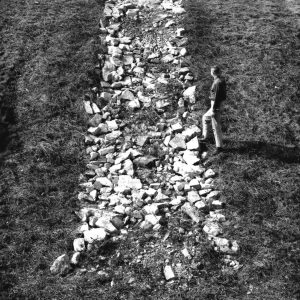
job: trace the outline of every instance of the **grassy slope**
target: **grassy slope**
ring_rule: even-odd
[[[77,223],[73,213],[76,203],[78,176],[83,167],[82,162],[82,134],[85,125],[84,114],[81,107],[83,92],[88,88],[91,77],[87,76],[93,68],[97,33],[97,23],[101,10],[101,1],[87,1],[81,0],[27,1],[1,0],[1,62],[5,67],[2,75],[3,81],[2,108],[9,112],[7,120],[12,124],[6,124],[11,134],[6,155],[1,157],[0,193],[1,201],[1,235],[0,254],[1,284],[0,289],[1,299],[16,298],[43,298],[44,292],[54,296],[53,290],[63,294],[67,290],[70,294],[70,287],[52,287],[53,281],[49,275],[49,265],[56,257],[72,247],[71,231]]]
[[[236,274],[221,274],[219,257],[211,251],[204,235],[183,216],[176,214],[169,221],[170,237],[163,243],[161,234],[133,232],[124,244],[109,243],[89,254],[91,265],[100,264],[100,267],[111,269],[115,284],[112,288],[109,282],[102,284],[93,271],[85,276],[62,278],[49,276],[49,265],[55,257],[71,248],[71,229],[78,222],[71,216],[75,205],[77,177],[81,169],[80,145],[84,122],[79,106],[83,91],[88,85],[87,71],[92,68],[93,40],[97,33],[98,6],[92,1],[39,1],[39,5],[31,1],[1,1],[1,7],[6,9],[4,22],[8,24],[2,33],[6,36],[5,62],[10,62],[17,77],[13,78],[7,94],[15,106],[20,146],[4,160],[1,184],[1,270],[1,298],[76,299],[289,299],[296,299],[299,261],[299,248],[296,243],[299,238],[299,205],[296,196],[299,154],[290,145],[299,143],[299,130],[295,116],[297,91],[296,66],[296,32],[293,26],[294,17],[283,6],[283,2],[239,1],[185,1],[188,12],[185,26],[190,37],[189,50],[192,56],[195,74],[201,79],[200,105],[199,118],[204,110],[203,103],[210,83],[209,66],[219,62],[224,68],[229,84],[229,98],[224,123],[228,152],[213,162],[215,168],[220,168],[224,198],[228,204],[226,213],[229,220],[225,232],[240,242],[243,250],[237,259],[245,266]],[[176,285],[164,283],[161,270],[166,258],[183,263],[184,271],[195,276],[189,281],[186,274]],[[184,243],[195,247],[195,255],[192,262],[181,262],[180,250]],[[196,237],[177,234],[179,226],[196,232]],[[172,244],[178,251],[170,253],[165,244]],[[12,152],[19,143],[14,140],[10,143]],[[146,253],[140,264],[136,260],[136,256]],[[132,276],[136,281],[129,286],[128,281]],[[108,258],[104,261],[99,260],[99,254]],[[252,294],[246,294],[252,284]]]
[[[299,164],[300,160],[299,147],[300,136],[299,111],[299,77],[297,63],[299,52],[297,42],[296,16],[286,9],[284,1],[206,1],[185,1],[190,12],[185,22],[192,42],[189,49],[194,60],[194,69],[204,83],[209,81],[209,67],[214,64],[219,64],[223,67],[228,81],[229,95],[224,115],[224,124],[227,152],[214,161],[213,165],[221,170],[220,183],[223,189],[224,199],[228,204],[227,213],[230,213],[230,222],[226,229],[229,237],[233,237],[240,241],[242,249],[239,260],[244,266],[233,281],[242,284],[244,288],[252,284],[254,287],[251,295],[240,294],[236,299],[296,299],[299,295],[299,261],[300,257],[299,240]],[[200,101],[204,101],[207,90],[203,89],[200,93]]]

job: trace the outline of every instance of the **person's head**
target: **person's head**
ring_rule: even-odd
[[[211,69],[211,75],[214,77],[219,77],[221,74],[221,70],[219,66],[212,66]]]

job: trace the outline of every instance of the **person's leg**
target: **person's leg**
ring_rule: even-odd
[[[221,127],[221,114],[220,112],[216,112],[214,116],[214,117],[211,118],[212,122],[212,127],[215,139],[216,147],[218,148],[222,148],[223,146],[223,141]]]
[[[210,109],[203,115],[202,120],[202,137],[205,139],[207,139],[208,135],[208,125],[211,120],[211,109]]]

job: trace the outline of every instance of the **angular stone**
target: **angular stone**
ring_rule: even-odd
[[[154,162],[158,159],[152,156],[148,155],[148,156],[139,157],[133,160],[134,165],[136,165],[140,167],[149,167],[154,165]]]
[[[199,166],[192,165],[188,165],[179,161],[174,163],[173,170],[177,173],[183,176],[183,177],[188,176],[198,176],[202,174],[205,170],[205,169]]]
[[[99,217],[95,223],[95,226],[99,228],[103,228],[109,233],[114,233],[118,231],[116,227],[112,224],[108,218],[104,217],[100,218]]]
[[[128,159],[124,161],[123,169],[125,170],[127,175],[133,176],[134,174],[134,170],[132,161],[129,159]]]
[[[218,199],[220,196],[221,192],[219,191],[211,191],[206,197],[207,200],[212,199]]]
[[[203,189],[199,191],[199,195],[201,196],[204,196],[210,193],[211,191],[211,189]]]
[[[173,8],[172,6],[172,11],[174,14],[178,14],[180,15],[186,13],[186,10],[183,8],[179,6],[174,6]]]
[[[141,106],[139,101],[136,97],[135,99],[128,102],[127,106],[132,109],[137,109],[141,107],[139,106]]]
[[[225,204],[225,203],[219,200],[215,200],[213,201],[212,201],[211,205],[213,209],[220,209],[224,208]]]
[[[121,100],[126,100],[130,101],[135,99],[135,98],[132,92],[128,89],[124,90],[126,91],[123,91],[120,97]]]
[[[169,145],[176,150],[182,150],[186,149],[185,139],[183,135],[179,134],[176,134],[174,138],[169,142]]]
[[[123,37],[119,39],[120,41],[120,43],[125,44],[130,44],[132,40],[132,38],[130,37]]]
[[[85,250],[85,242],[83,238],[77,238],[73,241],[73,245],[74,251],[79,252],[81,252]]]
[[[131,55],[124,55],[123,58],[123,64],[126,66],[130,65],[134,63],[134,57]]]
[[[210,236],[216,236],[222,233],[223,231],[219,224],[214,222],[207,222],[205,226],[203,227],[203,231],[206,233]]]
[[[112,57],[116,57],[118,58],[122,57],[123,53],[123,51],[118,47],[112,46],[108,46],[108,55],[109,53]]]
[[[137,190],[142,188],[141,180],[132,178],[130,175],[120,175],[118,179],[118,183],[116,187],[115,188],[116,191],[122,193],[128,190],[135,189]]]
[[[180,51],[180,55],[182,56],[186,56],[187,54],[187,49],[186,48],[182,48]]]
[[[105,135],[105,141],[110,142],[110,141],[114,141],[122,135],[122,132],[120,131],[116,131],[118,130],[114,131],[110,133]]]
[[[110,121],[106,121],[106,123],[108,131],[113,131],[118,129],[119,128],[117,122],[116,124],[116,120],[112,120]]]
[[[86,113],[90,114],[94,114],[93,110],[91,106],[91,102],[89,101],[84,101],[84,106]]]
[[[190,101],[190,103],[195,103],[196,99],[195,97],[196,91],[196,86],[191,86],[193,87],[189,87],[183,92],[183,96],[189,99]]]
[[[169,54],[165,55],[162,59],[161,58],[162,62],[167,63],[173,62],[174,58],[175,57],[171,54]]]
[[[199,150],[200,147],[199,142],[197,137],[195,137],[187,143],[186,144],[188,150]]]
[[[216,174],[212,169],[209,169],[205,171],[204,176],[205,179],[214,177]]]
[[[112,72],[115,71],[115,67],[114,64],[113,64],[109,61],[105,61],[105,63],[102,69],[102,76],[104,81],[109,81],[109,77]]]
[[[192,204],[196,202],[201,200],[200,196],[199,195],[196,191],[191,191],[189,192],[188,193],[188,198],[187,196],[188,201]]]
[[[182,67],[184,68],[180,68],[178,72],[180,73],[178,74],[184,74],[182,75],[189,73],[190,71],[191,70],[187,67]]]
[[[182,126],[180,123],[176,123],[176,124],[171,125],[171,128],[174,133],[182,132],[183,131],[183,127]]]
[[[136,144],[141,147],[143,147],[149,140],[149,136],[145,135],[143,136],[138,136],[136,140]]]
[[[194,125],[194,126],[188,128],[182,132],[182,135],[185,137],[186,141],[190,141],[192,138],[196,137],[196,136],[201,134],[201,132],[200,128]]]
[[[88,243],[93,243],[95,241],[101,241],[105,239],[107,234],[106,233],[104,229],[105,228],[93,228],[89,230],[84,232],[84,240]]]
[[[55,274],[66,275],[70,270],[71,269],[69,256],[67,254],[63,254],[56,259],[50,268],[50,272],[53,274]]]
[[[108,146],[110,147],[102,148],[98,151],[98,152],[100,156],[104,156],[109,153],[113,153],[115,150],[115,146]]]
[[[176,277],[173,271],[171,266],[168,265],[164,267],[164,274],[165,278],[167,281],[175,279]]]
[[[193,165],[199,162],[200,160],[192,151],[188,150],[186,150],[183,155],[183,160],[189,165]]]
[[[194,202],[194,206],[197,208],[202,211],[206,211],[207,210],[207,206],[204,201],[199,201],[195,203]]]
[[[99,177],[95,179],[97,180],[96,181],[100,183],[100,184],[104,186],[111,187],[113,186],[113,184],[108,178],[104,177]]]
[[[104,134],[108,132],[108,128],[106,124],[102,123],[101,123],[96,127],[90,127],[88,130],[88,132],[96,136],[98,136],[102,134]]]
[[[199,180],[194,178],[194,179],[191,180],[189,184],[191,188],[193,188],[197,190],[201,189],[201,185],[199,181]]]
[[[121,205],[117,205],[116,207],[115,205],[114,212],[115,212],[119,214],[120,214],[124,215],[125,213],[125,206]]]
[[[102,119],[101,115],[97,114],[96,114],[89,120],[88,125],[92,127],[99,127],[97,126],[101,123]]]
[[[153,226],[159,223],[159,222],[161,218],[161,216],[156,216],[152,214],[147,215],[145,217],[145,221],[153,225]]]
[[[126,13],[127,17],[132,18],[134,18],[138,16],[139,9],[128,9]]]
[[[149,204],[144,206],[143,209],[144,210],[146,214],[151,214],[155,215],[158,214],[159,210],[157,204],[156,204],[152,203],[154,204]]]
[[[193,207],[192,207],[190,203],[186,202],[182,207],[183,208],[181,208],[183,212],[187,214],[195,223],[199,223],[201,220],[200,216],[197,210]]]

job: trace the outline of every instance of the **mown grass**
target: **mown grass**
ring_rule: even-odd
[[[78,222],[75,217],[78,177],[83,168],[82,144],[83,140],[82,135],[86,126],[85,113],[82,108],[82,96],[93,82],[93,69],[97,47],[97,27],[103,1],[62,0],[48,1],[9,1],[1,0],[1,62],[4,66],[1,101],[1,115],[6,114],[1,149],[5,151],[1,158],[1,268],[1,285],[0,289],[1,299],[43,299],[56,297],[60,299],[66,295],[70,300],[70,287],[65,285],[59,278],[55,279],[49,273],[49,266],[56,257],[72,248],[72,232]]]
[[[210,162],[214,168],[218,168],[220,172],[219,184],[223,191],[223,199],[228,204],[226,211],[230,221],[225,230],[228,236],[238,240],[242,246],[239,260],[243,267],[237,274],[236,285],[240,286],[238,296],[226,288],[226,299],[298,299],[300,291],[299,286],[299,177],[299,141],[300,137],[299,130],[299,75],[297,71],[297,39],[296,16],[288,11],[284,1],[270,2],[228,1],[224,3],[217,1],[207,1],[185,1],[189,12],[185,23],[190,39],[189,50],[191,54],[193,69],[199,76],[204,87],[199,93],[200,108],[199,119],[205,108],[205,101],[209,84],[209,69],[211,65],[218,64],[223,68],[228,84],[228,98],[223,116],[226,152]]]

